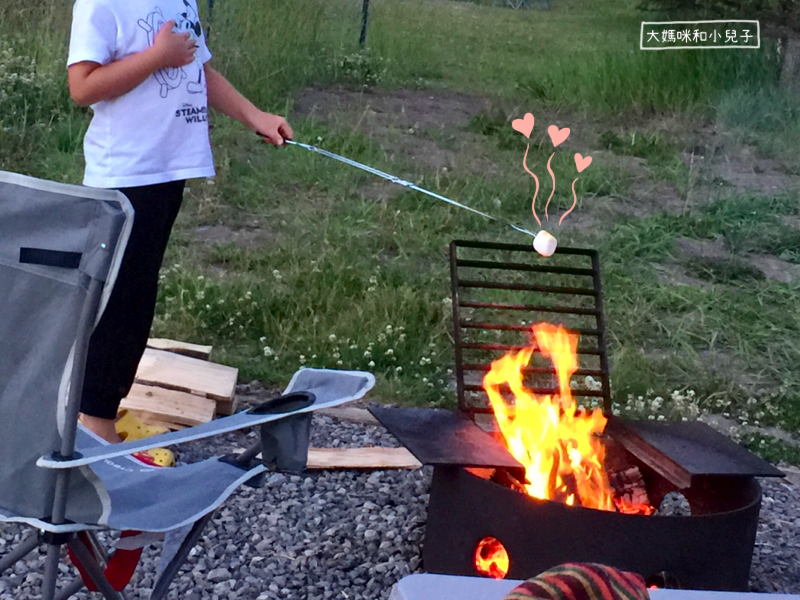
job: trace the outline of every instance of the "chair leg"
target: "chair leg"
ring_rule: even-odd
[[[72,596],[79,592],[84,586],[83,582],[79,576],[71,582],[60,590],[54,600],[68,600]]]
[[[59,590],[55,600],[67,600],[81,590],[85,586],[83,581],[79,576],[71,582]],[[98,539],[95,532],[88,530],[87,533],[91,541],[93,547],[93,551],[101,558],[103,562],[107,564],[109,557],[103,546]],[[119,594],[123,600],[126,600],[127,597],[123,590]]]
[[[104,547],[100,542],[95,532],[91,531],[86,531],[87,535],[92,543],[93,549],[100,557],[104,563],[107,563],[109,559],[109,556]]]
[[[57,581],[58,571],[58,565],[60,560],[61,548],[60,544],[48,544],[45,566],[41,591],[42,595],[42,600],[53,600]]]
[[[69,541],[69,547],[73,551],[83,567],[99,590],[107,600],[121,600],[120,594],[113,589],[111,585],[105,577],[101,568],[93,556],[79,538],[76,537]]]
[[[212,511],[199,519],[193,526],[181,544],[175,555],[165,568],[157,582],[150,596],[150,600],[161,600],[166,597],[170,585],[178,573],[181,566],[186,559],[189,553],[201,536],[204,529],[207,524],[213,517],[214,512]]]
[[[30,532],[32,533],[26,538],[8,554],[0,560],[0,574],[1,574],[39,546],[40,544],[37,532]]]

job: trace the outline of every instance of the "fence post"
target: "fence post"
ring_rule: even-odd
[[[368,17],[369,0],[363,0],[362,17],[362,22],[359,43],[360,48],[363,48],[365,43],[366,37]]]

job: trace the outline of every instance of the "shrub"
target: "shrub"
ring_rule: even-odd
[[[746,19],[762,19],[777,25],[787,25],[800,31],[800,5],[794,0],[641,0],[640,7],[645,10],[665,11],[670,17]]]

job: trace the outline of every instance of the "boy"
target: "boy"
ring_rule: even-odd
[[[119,189],[130,199],[135,211],[134,225],[111,297],[90,341],[81,408],[81,423],[107,441],[118,442],[115,421],[120,400],[128,394],[148,338],[154,314],[159,271],[170,232],[181,203],[185,179],[214,176],[207,120],[208,105],[239,121],[273,145],[280,146],[294,135],[285,118],[259,110],[207,63],[211,58],[197,14],[196,0],[77,0],[74,5],[68,64],[70,97],[81,106],[92,106],[94,114],[83,144],[86,161],[84,186]]]

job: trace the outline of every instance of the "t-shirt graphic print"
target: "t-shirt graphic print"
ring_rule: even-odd
[[[186,68],[182,67],[176,68],[161,68],[153,75],[160,85],[160,94],[162,98],[166,98],[170,90],[178,88],[188,78]],[[173,31],[181,33],[189,33],[192,40],[197,43],[202,35],[202,28],[197,14],[189,3],[185,2],[188,11],[181,14],[181,19],[177,21]],[[150,45],[154,44],[155,36],[168,20],[164,16],[160,7],[156,7],[146,18],[138,21],[139,26],[146,31]],[[197,68],[196,62],[190,65],[192,71],[197,71],[197,76],[190,78],[186,85],[187,91],[194,94],[205,93],[205,88],[203,81],[203,72],[202,65]]]
[[[200,21],[195,0],[77,0],[74,7],[68,64],[90,61],[105,65],[145,50],[153,44],[157,34],[168,21],[175,20],[174,32],[188,33],[197,46],[195,61],[183,67],[159,69],[133,90],[119,97],[99,102],[92,106],[94,114],[84,142],[86,165],[84,184],[95,187],[115,188],[147,185],[182,179],[214,176],[214,171],[208,134],[208,108],[204,64],[211,58]]]

